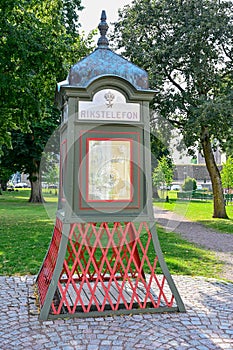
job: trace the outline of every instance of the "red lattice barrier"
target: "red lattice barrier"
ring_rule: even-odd
[[[57,217],[51,242],[46,256],[41,269],[38,275],[37,280],[39,297],[41,306],[43,306],[49,286],[53,276],[53,274],[57,260],[58,256],[58,252],[62,235],[62,223]]]
[[[152,308],[167,307],[173,307],[174,297],[167,285],[165,275],[157,275],[155,271],[159,268],[158,259],[155,255],[151,232],[146,222],[136,224],[131,222],[125,223],[116,222],[111,224],[104,222],[100,224],[92,223],[79,223],[71,224],[63,267],[58,282],[56,292],[51,305],[52,314],[57,315],[67,313],[72,314],[81,312],[86,313],[93,311],[103,312],[107,310],[118,310],[123,309],[130,310],[134,308],[144,309],[148,307]],[[52,254],[48,254],[46,260],[51,261]],[[58,235],[59,231],[57,227],[53,235]],[[57,254],[57,245],[53,243],[56,253],[53,257]],[[44,300],[44,291],[40,299]],[[41,274],[43,279],[44,273],[43,268]]]

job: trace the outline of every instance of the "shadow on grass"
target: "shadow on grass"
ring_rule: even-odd
[[[231,219],[213,219],[211,220],[199,220],[198,222],[203,225],[205,226],[221,233],[233,234],[233,220]]]

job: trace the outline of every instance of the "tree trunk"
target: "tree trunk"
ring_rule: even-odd
[[[6,191],[7,189],[7,181],[3,180],[2,180],[0,184],[0,187],[2,191]]]
[[[39,174],[35,173],[32,174],[32,178],[35,181],[31,180],[31,175],[30,178],[31,188],[31,192],[29,202],[34,203],[44,203],[44,200],[42,194],[41,183],[39,179]]]
[[[215,161],[213,152],[210,141],[208,127],[202,127],[201,136],[201,142],[205,160],[206,164],[211,180],[213,191],[214,210],[213,215],[214,218],[221,218],[228,219],[228,217],[226,211],[224,198],[221,179],[220,173]]]
[[[160,198],[158,192],[157,188],[153,186],[152,188],[153,194],[153,198],[155,199],[159,199]]]
[[[29,178],[31,186],[31,192],[29,202],[34,203],[44,203],[44,201],[42,193],[41,180],[39,172],[39,165],[40,165],[35,159],[33,162],[35,170],[30,174]]]

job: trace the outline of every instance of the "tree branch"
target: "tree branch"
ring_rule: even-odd
[[[171,118],[166,118],[168,121],[169,122],[173,125],[179,127],[183,127],[184,123],[179,121],[170,119]]]
[[[222,48],[227,58],[228,57],[232,62],[233,58],[230,54],[229,54],[223,44],[222,47]]]
[[[172,84],[177,87],[177,88],[180,92],[185,93],[185,90],[174,80],[168,72],[166,68],[167,67],[163,67],[165,73],[167,77]]]

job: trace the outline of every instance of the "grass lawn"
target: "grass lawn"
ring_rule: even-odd
[[[223,219],[218,219],[212,218],[213,210],[213,201],[208,201],[194,200],[190,201],[182,200],[176,200],[173,190],[169,194],[170,200],[168,204],[163,201],[154,201],[154,205],[158,206],[165,209],[173,211],[193,221],[196,221],[209,227],[224,233],[233,233],[233,205],[231,204],[227,205],[226,208],[229,220]]]
[[[53,228],[53,221],[49,218],[43,205],[39,204],[32,204],[27,202],[30,190],[26,190],[22,189],[17,192],[6,192],[0,196],[0,273],[9,275],[16,274],[37,273],[39,267],[42,262],[50,241]],[[54,207],[53,199],[52,197],[49,204]]]
[[[56,207],[56,197],[49,193],[45,194],[47,203],[46,206],[39,204],[31,204],[27,202],[29,195],[29,190],[23,189],[17,192],[5,193],[0,196],[0,275],[12,275],[35,274],[37,273],[44,258],[51,238],[54,223],[52,219],[50,218]],[[214,253],[198,248],[180,238],[177,234],[164,232],[161,227],[158,227],[158,232],[161,245],[165,259],[172,274],[198,275],[208,277],[218,277],[222,267],[220,263],[216,261]],[[148,253],[153,257],[153,249]],[[50,211],[50,217],[47,216]]]

